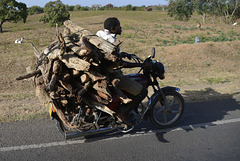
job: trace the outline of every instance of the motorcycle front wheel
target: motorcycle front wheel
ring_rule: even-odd
[[[163,104],[160,102],[164,102],[158,97],[157,98],[153,100],[152,105],[150,109],[150,114],[149,116],[152,123],[158,128],[167,128],[171,127],[176,124],[181,117],[183,113],[184,109],[184,100],[182,96],[178,92],[174,91],[167,91],[164,93],[165,97],[165,105],[161,105]]]

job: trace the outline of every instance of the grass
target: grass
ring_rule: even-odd
[[[89,30],[95,34],[99,29],[103,29],[103,23],[106,18],[111,17],[116,17],[120,20],[123,31],[118,38],[123,42],[120,47],[122,51],[135,54],[144,59],[151,54],[151,47],[156,47],[156,59],[161,59],[161,62],[165,64],[166,70],[166,79],[159,82],[161,86],[171,85],[176,86],[190,86],[202,84],[222,84],[235,81],[240,79],[239,61],[240,59],[240,48],[239,44],[240,40],[240,27],[216,23],[214,24],[208,23],[202,25],[202,30],[196,27],[201,18],[187,22],[179,22],[168,16],[166,12],[152,12],[138,11],[134,12],[118,11],[76,11],[70,12],[72,21],[76,24]],[[42,107],[37,103],[31,100],[35,99],[33,82],[25,81],[16,81],[15,78],[25,73],[27,66],[35,67],[36,61],[30,41],[41,51],[45,49],[50,43],[56,40],[56,29],[49,26],[38,21],[42,14],[36,15],[29,16],[26,23],[3,23],[3,29],[4,33],[0,35],[0,112],[4,113],[4,118],[11,120],[32,118],[37,116],[35,111],[41,111],[40,116],[44,113]],[[15,39],[22,37],[26,39],[23,44],[14,44]],[[124,73],[130,73],[137,72],[139,69],[124,69]],[[194,45],[195,37],[199,37],[200,43]],[[28,109],[29,113],[24,113],[24,109]],[[63,27],[60,27],[60,32],[63,32]],[[9,114],[6,109],[12,110]]]
[[[206,79],[209,84],[220,84],[229,82],[231,81],[227,78],[217,77],[211,77]]]

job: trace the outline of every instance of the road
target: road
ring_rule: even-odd
[[[186,161],[223,161],[227,160],[232,161],[238,161],[240,157],[240,99],[229,98],[229,99],[201,102],[186,103],[185,112],[182,118],[175,128],[162,130],[156,130],[148,120],[139,125],[130,134],[121,134],[117,133],[113,134],[96,136],[83,139],[66,140],[61,136],[58,133],[53,122],[48,119],[40,119],[0,124],[0,161],[43,161],[74,160],[85,161],[113,161],[142,161],[177,161],[181,160]]]

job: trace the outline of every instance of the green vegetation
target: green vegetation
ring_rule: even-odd
[[[43,15],[40,19],[40,21],[43,21],[45,23],[49,23],[50,26],[56,26],[56,24],[57,22],[59,26],[63,25],[63,23],[64,21],[69,19],[70,18],[70,14],[67,9],[65,5],[59,0],[55,1],[51,1],[45,5],[44,10],[45,15]]]
[[[8,22],[15,22],[15,23],[21,20],[25,23],[28,15],[27,12],[27,8],[26,4],[19,2],[18,2],[14,0],[1,0],[0,3],[0,33],[2,33],[3,32],[2,27],[3,23]]]
[[[29,7],[27,10],[29,15],[39,14],[44,12],[43,8],[40,7],[35,5],[36,6]]]
[[[165,79],[158,82],[162,86],[168,86],[168,85],[181,87],[188,86],[194,86],[204,85],[211,86],[215,84],[219,86],[226,85],[229,89],[228,82],[234,83],[240,80],[239,59],[240,61],[240,26],[235,26],[224,24],[207,22],[201,29],[196,27],[201,17],[196,16],[194,20],[184,21],[175,21],[173,17],[169,17],[165,11],[135,11],[113,10],[97,10],[92,11],[70,11],[72,21],[76,24],[94,33],[103,28],[103,22],[108,17],[116,17],[120,20],[123,31],[121,35],[116,37],[123,42],[120,47],[122,51],[135,54],[144,59],[150,55],[152,46],[156,48],[156,59],[161,61],[165,65],[166,69]],[[41,117],[48,117],[47,112],[48,108],[41,105],[35,95],[35,90],[32,82],[27,80],[21,81],[16,81],[15,78],[26,73],[26,67],[31,66],[34,70],[36,63],[36,59],[33,53],[35,51],[30,44],[31,41],[37,48],[41,52],[54,41],[57,39],[56,34],[56,29],[48,25],[38,21],[43,14],[29,15],[25,23],[21,22],[17,23],[5,23],[3,27],[8,30],[0,35],[0,105],[0,112],[1,114],[0,121],[8,121]],[[138,72],[139,68],[122,70],[127,74]],[[25,39],[22,44],[15,44],[14,41],[23,36]],[[198,44],[194,44],[196,36],[201,40]],[[63,27],[59,27],[59,31],[63,33]]]
[[[226,0],[217,0],[219,1],[213,0],[170,0],[169,3],[168,8],[168,12],[171,17],[175,16],[176,21],[177,20],[183,21],[188,21],[191,17],[195,10],[200,16],[201,14],[203,24],[205,24],[206,20],[207,14],[211,16],[220,17],[224,22],[228,24],[239,19],[240,13],[240,2],[237,0],[230,1]]]
[[[206,79],[209,84],[220,84],[228,82],[229,82],[231,81],[227,78],[217,77],[218,78],[212,77]]]

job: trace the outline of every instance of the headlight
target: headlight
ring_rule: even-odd
[[[161,78],[159,79],[163,79],[166,77],[164,75],[165,71],[165,67],[161,62],[153,61],[153,71],[157,77]]]

